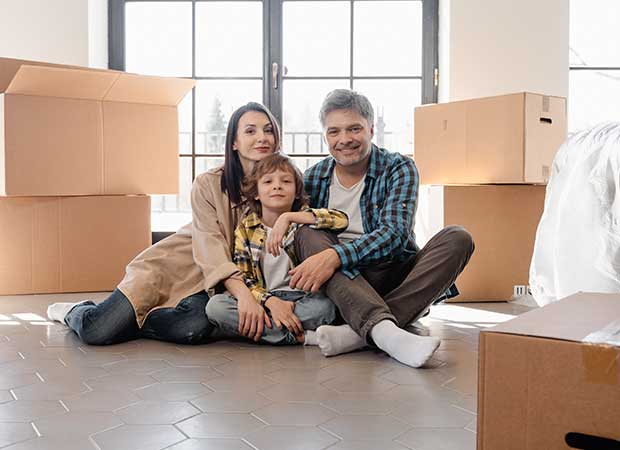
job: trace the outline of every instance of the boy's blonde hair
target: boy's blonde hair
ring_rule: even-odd
[[[260,200],[255,199],[258,195],[258,182],[261,177],[279,170],[289,172],[294,176],[295,184],[295,198],[290,211],[299,211],[308,204],[308,198],[304,190],[303,177],[302,173],[294,164],[290,158],[281,153],[274,153],[255,163],[251,174],[245,177],[242,187],[242,191],[249,204],[251,210],[262,217],[262,206]]]

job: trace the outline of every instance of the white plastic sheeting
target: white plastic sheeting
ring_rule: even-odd
[[[546,191],[544,211],[538,226],[530,271],[530,287],[534,298],[539,305],[543,306],[579,291],[610,293],[620,293],[620,123],[606,123],[581,132],[572,134],[560,148],[553,163],[551,176]]]

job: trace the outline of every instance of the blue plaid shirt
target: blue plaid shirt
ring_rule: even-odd
[[[418,172],[413,160],[407,156],[391,152],[372,144],[371,154],[365,180],[365,184],[360,200],[360,204],[364,233],[361,237],[351,242],[334,245],[334,249],[339,255],[342,266],[342,272],[350,278],[354,278],[360,274],[358,267],[362,268],[385,261],[404,261],[416,254],[419,248],[416,244],[413,230],[417,204],[419,180]],[[314,208],[328,208],[331,179],[336,164],[333,157],[328,157],[306,170],[305,175],[305,189],[310,198],[310,206]],[[457,287],[453,284],[436,302],[459,295]]]
[[[413,230],[414,219],[417,207],[417,196],[419,180],[417,169],[412,159],[401,154],[389,152],[373,144],[360,204],[364,233],[361,237],[351,242],[338,244],[333,247],[340,257],[343,272],[352,279],[360,273],[357,267],[367,267],[374,263],[386,261],[402,261],[408,259],[418,251]],[[326,208],[329,202],[329,189],[336,161],[330,156],[305,171],[305,188],[310,198],[310,203],[313,207]]]

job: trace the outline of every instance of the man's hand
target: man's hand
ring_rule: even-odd
[[[296,336],[302,335],[304,331],[301,323],[298,317],[294,313],[295,302],[285,301],[275,296],[270,296],[264,305],[270,310],[272,318],[278,328],[283,326]]]
[[[311,292],[316,293],[326,281],[330,279],[333,274],[341,265],[340,259],[336,251],[332,249],[326,249],[317,254],[309,257],[289,272],[291,276],[290,287],[293,289],[298,289]]]
[[[271,329],[270,319],[262,306],[252,299],[250,300],[243,300],[239,299],[238,302],[239,326],[238,330],[240,334],[253,340],[258,341],[262,334],[265,325]]]

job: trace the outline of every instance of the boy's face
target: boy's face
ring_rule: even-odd
[[[257,185],[258,195],[257,199],[261,202],[263,210],[267,209],[276,212],[286,212],[290,211],[296,195],[296,188],[295,177],[291,172],[278,169],[274,172],[262,176],[258,181]]]

